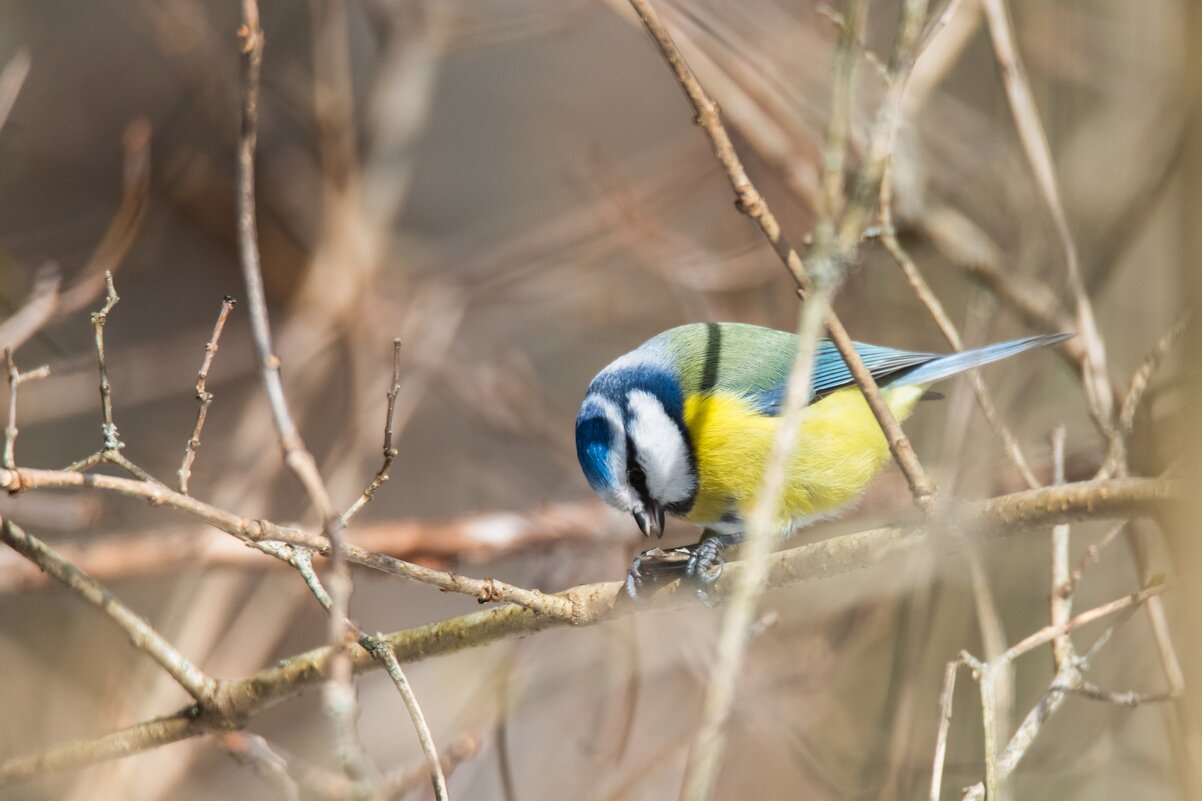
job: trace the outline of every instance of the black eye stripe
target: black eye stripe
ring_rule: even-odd
[[[633,439],[627,436],[627,479],[631,486],[645,502],[648,498],[648,493],[646,475],[638,460]]]

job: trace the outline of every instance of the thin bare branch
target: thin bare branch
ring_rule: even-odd
[[[1071,597],[1084,574],[1087,570],[1099,561],[1102,551],[1112,543],[1125,529],[1127,522],[1123,521],[1114,526],[1098,541],[1090,545],[1082,556],[1077,566],[1071,573],[1066,581],[1062,583],[1056,591],[1063,597]]]
[[[427,722],[411,686],[391,648],[385,643],[382,634],[372,636],[363,631],[351,621],[347,620],[345,624],[347,630],[356,632],[359,645],[383,665],[400,694],[416,730],[421,747],[427,758],[432,782],[437,801],[447,801],[446,783],[436,748]],[[284,545],[288,552],[279,555],[294,565],[318,601],[332,615],[334,610],[332,599],[313,569],[311,551]],[[348,733],[343,736],[349,738],[354,734]]]
[[[799,438],[804,408],[808,405],[815,353],[822,324],[835,290],[834,285],[816,284],[802,308],[798,331],[798,347],[788,383],[783,417],[774,434],[771,451],[765,466],[761,485],[748,521],[748,533],[742,549],[747,566],[735,588],[722,620],[714,663],[703,699],[701,717],[686,764],[681,795],[682,801],[704,801],[712,795],[724,749],[724,729],[734,697],[736,681],[741,670],[751,627],[768,572],[768,557],[781,532],[780,508],[787,485],[789,464]]]
[[[22,48],[11,58],[0,73],[0,129],[3,128],[18,98],[31,67],[31,58],[28,50]]]
[[[279,753],[261,736],[242,731],[221,732],[216,738],[223,748],[238,761],[249,766],[269,785],[274,789],[276,796],[286,801],[300,801],[300,789],[290,774],[287,760]]]
[[[831,103],[826,139],[821,158],[824,208],[821,215],[831,221],[838,219],[846,202],[845,187],[845,161],[854,113],[854,100],[860,55],[860,42],[867,17],[867,3],[863,0],[848,0],[845,13],[839,27],[840,34],[834,59]]]
[[[934,753],[929,797],[929,801],[940,801],[941,792],[948,737],[953,711],[953,704],[956,676],[962,661],[958,659],[949,662],[945,669],[943,687],[940,697],[940,716]]]
[[[963,350],[964,344],[957,328],[909,254],[898,241],[892,218],[892,181],[889,173],[881,183],[880,201],[881,241],[899,267],[910,286],[931,315],[950,346],[957,351]],[[1016,438],[1002,419],[979,371],[972,370],[966,373],[981,411],[987,422],[1002,442],[1004,452],[1030,489],[1040,486]]]
[[[440,758],[425,716],[392,648],[384,642],[383,635],[378,633],[374,638],[369,638],[370,651],[383,665],[400,694],[416,730],[423,754],[426,758],[429,774],[437,801],[446,801],[449,797],[445,776]]]
[[[1160,595],[1168,589],[1168,585],[1158,584],[1138,592],[1135,592],[1077,615],[1061,624],[1045,627],[1025,638],[1008,649],[1004,655],[1007,660],[1013,660],[1044,644],[1085,625],[1115,613],[1140,605],[1150,598]]]
[[[58,266],[52,262],[48,262],[39,267],[34,277],[34,282],[28,298],[19,310],[0,323],[0,347],[16,350],[46,324],[54,314],[59,298],[58,292],[61,281],[61,273]]]
[[[444,521],[426,520],[404,520],[358,525],[354,530],[353,543],[366,551],[427,564],[484,564],[501,557],[551,548],[631,543],[633,535],[598,502],[550,504],[522,514],[499,512],[463,516]],[[103,536],[58,544],[61,555],[102,582],[143,576],[164,575],[183,569],[230,568],[261,570],[284,566],[277,560],[265,560],[236,538],[223,536],[206,526],[195,525],[151,530],[125,535]],[[29,562],[0,550],[0,595],[45,587],[49,578]],[[82,511],[71,518],[76,527],[86,524]],[[40,496],[61,505],[63,497]]]
[[[280,371],[280,360],[274,351],[261,269],[255,206],[254,152],[257,140],[260,83],[264,41],[256,0],[242,0],[243,24],[238,33],[242,43],[243,98],[237,162],[237,220],[239,251],[251,325],[260,374],[286,465],[301,483],[322,520],[323,533],[329,542],[331,559],[330,580],[333,607],[330,617],[329,641],[332,649],[329,665],[329,681],[325,689],[325,708],[340,733],[340,752],[346,771],[353,781],[362,782],[371,794],[377,794],[376,772],[358,739],[355,727],[357,709],[347,649],[349,605],[353,587],[344,552],[339,521],[312,454],[305,445],[288,407]]]
[[[1124,434],[1130,434],[1134,427],[1134,422],[1138,409],[1151,380],[1176,341],[1185,333],[1189,320],[1189,313],[1181,315],[1171,328],[1162,337],[1133,374],[1121,406],[1120,417],[1120,428]]]
[[[121,628],[135,648],[145,653],[156,662],[170,675],[204,708],[212,708],[217,701],[218,682],[204,673],[181,653],[165,638],[152,628],[146,620],[132,611],[102,586],[62,557],[39,539],[25,532],[10,520],[4,519],[0,525],[0,539],[53,576],[89,603],[98,608]]]
[[[191,467],[201,444],[201,435],[208,411],[214,397],[206,388],[208,374],[219,346],[219,341],[227,319],[236,304],[236,300],[228,295],[223,298],[221,308],[210,339],[205,346],[205,355],[198,373],[195,396],[199,404],[199,408],[193,432],[186,445],[184,458],[178,471],[178,489],[183,494],[188,494],[188,482],[191,475]]]
[[[387,396],[387,406],[384,427],[383,452],[383,463],[376,475],[360,496],[339,518],[340,525],[345,527],[360,510],[373,499],[375,492],[390,479],[389,471],[398,453],[393,444],[393,423],[397,398],[400,392],[401,339],[397,338],[393,340],[393,364],[392,379]]]
[[[1084,697],[1121,706],[1133,707],[1145,704],[1157,703],[1177,699],[1180,695],[1172,690],[1156,693],[1141,693],[1134,691],[1116,691],[1102,688],[1088,682],[1083,682],[1080,686],[1070,689]]]
[[[19,371],[15,363],[12,348],[6,348],[4,353],[10,390],[8,414],[8,421],[5,430],[5,437],[2,464],[7,469],[15,469],[15,444],[19,431],[17,425],[17,404],[18,390],[21,384],[27,381],[42,379],[49,375],[50,369],[48,365],[44,365],[31,371],[23,373]]]
[[[107,291],[106,302],[100,311],[92,314],[91,319],[94,329],[99,369],[102,416],[103,451],[118,452],[125,444],[120,441],[117,429],[113,421],[112,392],[109,380],[104,341],[104,332],[108,316],[119,301],[114,285],[111,272],[105,271],[105,284]]]
[[[1185,332],[1189,319],[1188,313],[1181,315],[1171,328],[1161,337],[1133,374],[1120,407],[1118,428],[1121,436],[1130,436],[1134,429],[1135,419],[1144,396],[1155,374],[1175,343]],[[1105,461],[1097,473],[1097,477],[1101,478],[1120,475],[1124,472],[1123,451],[1114,447],[1113,440]]]
[[[1074,295],[1077,329],[1085,349],[1083,382],[1090,408],[1099,427],[1115,448],[1123,447],[1112,419],[1113,403],[1104,345],[1081,272],[1077,251],[1059,191],[1050,147],[1040,118],[1027,75],[1014,40],[1013,24],[1005,0],[981,0],[1004,85],[1023,148],[1049,211],[1063,250],[1070,288]]]
[[[306,547],[324,556],[330,556],[331,544],[327,537],[279,525],[267,520],[250,520],[175,491],[158,482],[130,479],[114,476],[64,471],[21,469],[0,471],[0,487],[11,492],[56,487],[89,487],[145,500],[154,505],[165,506],[202,520],[246,542],[277,541]],[[410,578],[446,591],[469,595],[483,602],[510,601],[568,621],[576,620],[576,613],[571,604],[556,596],[518,587],[493,579],[475,579],[425,567],[380,554],[352,544],[344,544],[344,553],[349,560],[378,571]]]
[[[115,273],[135,240],[149,207],[151,176],[151,156],[150,149],[151,127],[148,121],[140,118],[133,121],[128,125],[122,138],[123,160],[122,195],[120,203],[106,231],[73,283],[63,290],[54,309],[54,318],[62,319],[88,306],[106,287],[106,273]]]
[[[1070,528],[1066,523],[1053,528],[1052,540],[1050,611],[1050,625],[1061,629],[1070,619],[1072,608],[1072,594],[1062,592],[1069,583]],[[1057,426],[1052,435],[1053,465],[1053,483],[1058,486],[1065,484],[1064,466],[1066,431],[1065,426]],[[1053,640],[1054,667],[1058,671],[1075,657],[1071,635],[1066,631]]]

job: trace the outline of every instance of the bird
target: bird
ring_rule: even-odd
[[[720,575],[726,549],[742,541],[785,404],[786,387],[799,346],[793,333],[737,322],[691,323],[667,330],[605,366],[590,383],[576,419],[575,436],[578,459],[588,484],[608,505],[631,515],[644,536],[663,536],[666,514],[700,526],[703,534],[695,544],[677,550],[676,559],[653,563],[652,556],[666,553],[657,549],[646,550],[632,561],[625,582],[626,593],[636,599],[644,582],[683,572],[703,602],[710,603],[708,589]],[[830,340],[820,339],[816,344],[809,398],[791,459],[777,523],[782,538],[811,523],[832,516],[858,499],[890,456],[888,443],[842,356]],[[929,385],[965,371],[1033,349],[1058,344],[1073,334],[1041,334],[948,354],[910,351],[863,343],[852,343],[896,418],[904,421],[923,397],[940,397],[928,391]]]

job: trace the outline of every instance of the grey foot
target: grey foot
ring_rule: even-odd
[[[633,560],[628,572],[624,587],[626,594],[632,599],[637,600],[643,587],[648,584],[654,585],[681,578],[693,584],[695,593],[701,603],[709,608],[717,604],[709,593],[709,589],[720,578],[725,561],[723,550],[740,540],[736,535],[721,535],[711,534],[692,545],[666,550],[655,548],[641,553]]]

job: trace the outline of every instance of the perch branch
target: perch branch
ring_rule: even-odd
[[[322,681],[330,648],[324,647],[288,658],[246,679],[223,683],[221,695],[225,716],[187,711],[140,724],[101,737],[57,746],[37,754],[13,757],[0,763],[0,785],[23,781],[50,771],[64,770],[131,754],[231,725]],[[1180,493],[1176,485],[1166,480],[1119,479],[1043,488],[952,508],[955,524],[982,538],[1010,537],[1023,530],[1044,528],[1069,520],[1128,518],[1164,514]],[[779,552],[771,557],[766,587],[781,587],[841,574],[875,565],[923,546],[951,552],[959,546],[960,538],[933,537],[919,529],[886,528],[852,534]],[[390,634],[383,638],[403,664],[569,624],[566,619],[510,604]],[[620,600],[620,582],[577,586],[551,597],[577,610],[576,625],[593,625],[644,610],[695,605],[695,599],[675,581],[638,606]],[[745,567],[742,562],[730,562],[712,591],[716,597],[724,597]],[[369,670],[379,663],[361,648],[350,651],[356,670]],[[77,485],[112,477],[75,475]],[[0,490],[13,480],[11,471],[0,471]]]

